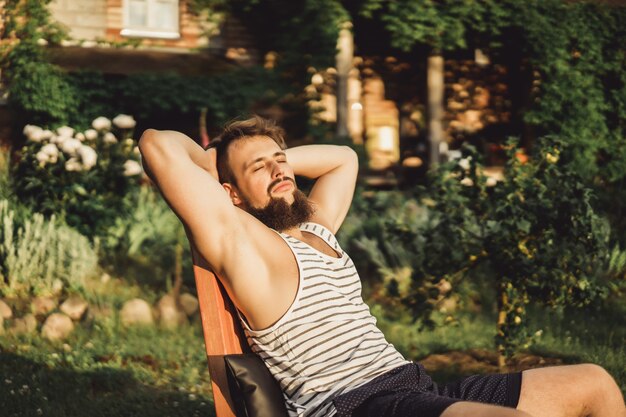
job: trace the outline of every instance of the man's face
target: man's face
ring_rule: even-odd
[[[229,184],[224,186],[230,192],[233,203],[254,216],[270,228],[281,231],[295,227],[309,220],[313,210],[306,196],[298,190],[295,182],[293,170],[287,161],[285,152],[269,137],[259,136],[238,141],[232,144],[229,153],[229,164],[233,172],[237,185]]]
[[[236,188],[239,197],[252,207],[259,208],[267,206],[271,198],[282,198],[290,205],[294,200],[293,194],[297,188],[294,177],[293,171],[287,161],[285,152],[270,138],[263,136],[257,136],[237,141],[232,144],[229,153],[229,163],[237,183]],[[235,205],[240,205],[236,200]]]

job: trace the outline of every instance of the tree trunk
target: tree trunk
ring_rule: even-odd
[[[353,35],[351,31],[352,25],[350,22],[345,22],[342,26],[339,35],[337,46],[338,52],[336,57],[337,77],[336,94],[337,106],[337,124],[336,135],[339,137],[349,137],[348,122],[348,114],[349,110],[348,101],[348,84],[349,74],[352,67],[354,48],[354,44]]]
[[[498,358],[497,357],[498,366],[501,371],[504,370],[506,363],[505,349],[503,337],[504,335],[504,328],[506,321],[506,315],[507,317],[506,309],[508,305],[508,298],[505,289],[500,285],[498,289],[498,308],[497,333],[499,342],[497,346]]]
[[[428,107],[427,116],[428,114],[428,137],[430,150],[429,153],[429,167],[435,167],[439,162],[439,147],[444,139],[443,123],[444,111],[444,63],[443,56],[434,54],[429,56],[427,64]]]

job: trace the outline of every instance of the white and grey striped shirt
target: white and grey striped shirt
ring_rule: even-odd
[[[304,223],[300,229],[314,234],[327,242],[341,257],[328,256],[305,243],[286,234],[280,234],[294,253],[299,268],[299,287],[294,301],[286,313],[272,326],[263,330],[253,330],[242,320],[245,333],[252,350],[260,356],[281,386],[290,416],[333,416],[335,412],[332,402],[333,398],[359,386],[388,371],[409,362],[387,341],[382,333],[376,326],[376,321],[361,297],[361,282],[352,260],[339,246],[335,236],[323,226],[313,223]]]

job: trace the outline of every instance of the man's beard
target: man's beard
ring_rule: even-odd
[[[270,196],[270,201],[264,208],[254,208],[244,197],[243,204],[244,210],[255,217],[269,228],[279,231],[287,230],[300,225],[310,220],[314,210],[313,206],[304,193],[296,189],[293,194],[294,202],[290,204],[282,198],[278,198]]]

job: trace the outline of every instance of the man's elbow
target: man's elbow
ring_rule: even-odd
[[[342,146],[342,148],[343,153],[344,151],[345,156],[346,164],[352,166],[357,170],[358,170],[359,164],[359,160],[358,155],[354,149],[346,145]]]
[[[149,128],[144,131],[138,142],[138,146],[143,155],[144,151],[145,152],[148,147],[153,146],[156,136],[158,135],[158,131],[154,129]]]

